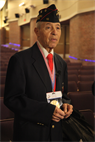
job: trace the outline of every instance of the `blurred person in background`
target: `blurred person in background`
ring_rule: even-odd
[[[92,92],[95,97],[95,80],[92,85]]]

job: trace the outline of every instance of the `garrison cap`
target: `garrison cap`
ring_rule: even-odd
[[[42,8],[39,12],[39,15],[37,17],[37,21],[36,22],[42,21],[43,22],[53,22],[54,23],[59,22],[59,12],[55,5],[53,4],[48,7],[43,9]]]

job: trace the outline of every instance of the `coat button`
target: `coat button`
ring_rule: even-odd
[[[56,126],[52,125],[52,129],[53,128]]]

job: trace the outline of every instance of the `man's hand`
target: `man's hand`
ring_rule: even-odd
[[[63,110],[65,114],[65,117],[63,118],[67,118],[72,114],[73,110],[73,106],[69,104],[65,103],[62,105]]]
[[[67,118],[72,114],[73,110],[73,106],[69,104],[65,103],[62,105],[63,110],[63,112],[60,108],[56,107],[52,116],[52,120],[56,122],[58,122],[62,119]]]
[[[63,112],[60,108],[56,107],[52,116],[52,120],[56,122],[58,122],[65,117],[65,115],[64,110]]]

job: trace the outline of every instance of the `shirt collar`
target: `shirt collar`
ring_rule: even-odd
[[[52,49],[50,53],[48,53],[48,51],[42,46],[38,40],[37,41],[37,42],[39,45],[45,57],[45,59],[48,55],[49,54],[52,53],[50,54],[54,55],[54,50]]]

